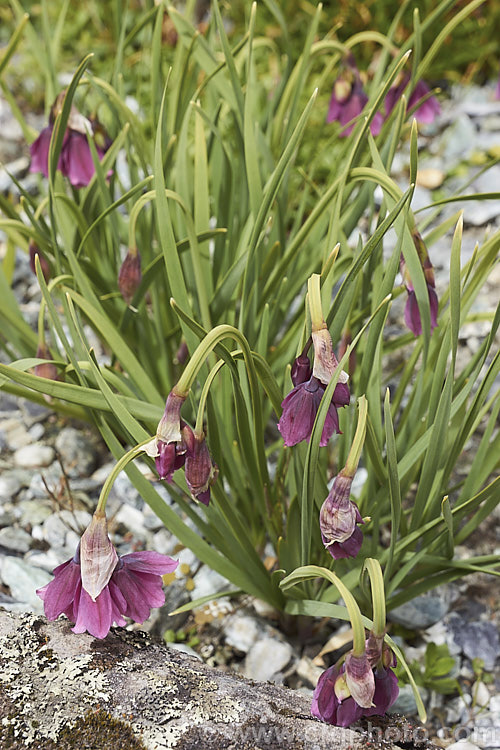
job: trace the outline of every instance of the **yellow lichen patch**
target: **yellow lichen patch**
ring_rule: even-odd
[[[194,581],[191,577],[186,580],[185,587],[187,591],[191,591],[194,589],[195,583],[194,585]]]
[[[175,572],[171,572],[173,573],[169,573],[162,576],[163,584],[167,586],[171,584],[176,578]]]

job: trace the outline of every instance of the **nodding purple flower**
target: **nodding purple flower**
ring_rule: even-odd
[[[140,254],[136,248],[130,248],[127,253],[120,268],[118,276],[118,286],[123,298],[129,306],[135,294],[142,280],[141,263],[141,258]]]
[[[363,540],[363,535],[357,524],[364,523],[356,504],[349,499],[353,478],[346,475],[341,471],[335,478],[331,489],[320,510],[319,522],[323,544],[334,559],[356,557],[360,550]]]
[[[335,665],[322,672],[320,676],[316,687],[313,694],[311,709],[312,715],[327,723],[337,726],[348,727],[362,716],[362,709],[351,696],[345,698],[341,700],[337,697],[335,686],[336,682],[344,675],[345,671],[344,664],[340,669]]]
[[[327,118],[328,123],[338,121],[340,125],[344,126],[340,132],[338,137],[346,137],[350,135],[355,125],[355,120],[361,115],[368,100],[367,96],[360,81],[356,80],[353,84],[349,84],[344,78],[340,78],[335,82],[331,97]],[[379,135],[383,122],[383,117],[378,111],[370,123],[370,130],[373,136]]]
[[[384,647],[383,656],[373,668],[366,657],[355,657],[352,653],[348,654],[343,665],[334,665],[321,674],[313,694],[311,713],[318,718],[333,725],[346,727],[363,717],[385,714],[395,701],[399,693],[397,677],[386,663],[388,657],[394,667],[395,661],[390,650]]]
[[[278,423],[278,428],[282,435],[285,445],[292,446],[304,440],[309,441],[318,409],[326,387],[318,378],[312,375],[308,381],[298,383],[282,402],[283,413]],[[335,432],[340,434],[337,408],[347,405],[350,399],[349,390],[346,384],[338,383],[335,388],[325,421],[319,446],[326,446],[331,436]]]
[[[349,63],[348,67],[335,81],[332,92],[326,122],[331,123],[337,120],[343,127],[339,134],[340,137],[346,137],[351,133],[355,125],[355,121],[363,111],[368,99],[361,82],[358,69],[354,63]],[[379,134],[383,123],[383,115],[377,111],[370,124],[370,131],[374,136]]]
[[[119,557],[104,531],[100,534],[88,527],[89,537],[85,553],[97,555],[95,561],[87,555],[84,569],[80,544],[73,558],[54,569],[54,579],[36,592],[44,602],[45,615],[51,621],[63,614],[76,625],[71,629],[76,633],[88,632],[95,637],[101,639],[107,635],[112,625],[124,626],[128,617],[141,624],[149,617],[151,608],[161,606],[165,600],[161,576],[173,572],[179,563],[169,557],[153,551],[139,551]],[[99,564],[99,554],[104,546],[106,552],[103,564]],[[93,520],[94,525],[102,526],[102,522]],[[89,593],[84,584],[92,588]]]
[[[420,106],[417,107],[413,115],[417,121],[426,124],[432,123],[437,116],[441,113],[441,107],[438,100],[435,96],[428,96],[430,92],[430,88],[423,80],[419,80],[409,98],[407,108],[409,111],[422,100],[425,99]],[[390,88],[385,99],[385,106],[386,118],[390,113],[403,94],[410,81],[410,75],[405,75],[400,83]]]
[[[281,404],[283,411],[277,426],[282,435],[285,445],[292,446],[304,440],[309,441],[318,409],[326,388],[339,365],[334,353],[331,337],[326,327],[320,329],[312,331],[312,340],[314,348],[314,362],[312,367],[307,355],[303,353],[296,358],[292,366],[291,375],[294,387]],[[347,383],[348,375],[341,370],[327,413],[319,446],[325,447],[334,432],[340,434],[337,408],[348,405],[350,401],[350,392]]]
[[[435,283],[433,267],[431,262],[424,241],[418,231],[414,229],[412,236],[419,256],[426,281],[429,298],[430,313],[431,333],[437,325],[438,303],[438,298],[435,289]],[[404,314],[405,323],[415,336],[422,335],[422,325],[420,312],[413,284],[409,275],[403,256],[401,256],[400,265],[401,274],[408,293]]]
[[[208,506],[210,499],[210,488],[216,481],[218,474],[218,468],[213,462],[211,457],[203,434],[199,435],[191,432],[192,436],[191,444],[186,454],[185,467],[185,474],[186,482],[194,499]]]
[[[111,142],[100,124],[95,121],[90,121],[81,115],[73,105],[69,116],[57,167],[76,189],[88,185],[94,174],[95,168],[87,138],[87,133],[95,139],[98,156],[101,160]],[[48,175],[48,164],[50,143],[55,121],[63,106],[65,92],[61,92],[56,99],[51,109],[48,126],[42,130],[38,137],[30,146],[31,159],[30,172],[41,172],[47,179]]]
[[[144,448],[145,452],[155,460],[156,466],[160,479],[171,480],[174,471],[184,465],[189,445],[191,430],[181,418],[180,411],[187,396],[181,396],[171,391],[167,398],[164,414],[159,422],[156,435]]]

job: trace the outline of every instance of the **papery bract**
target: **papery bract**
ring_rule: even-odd
[[[135,293],[140,285],[142,279],[141,264],[141,258],[140,254],[136,248],[129,249],[121,265],[118,276],[118,287],[123,298],[128,305],[131,303]]]
[[[356,504],[350,501],[349,497],[352,478],[340,472],[335,478],[331,489],[320,510],[319,522],[323,544],[334,559],[354,557],[359,553],[363,539],[363,535],[357,524],[364,523]]]

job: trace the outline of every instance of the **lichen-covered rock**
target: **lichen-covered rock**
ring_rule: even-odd
[[[237,750],[281,750],[360,749],[366,746],[366,738],[354,731],[325,725],[311,717],[309,701],[291,690],[273,685],[254,683],[232,674],[213,669],[152,639],[146,633],[115,628],[102,642],[87,634],[74,635],[65,619],[50,623],[38,615],[8,613],[0,609],[0,748],[7,750],[72,750],[103,750],[190,750]],[[395,746],[385,740],[385,750]]]

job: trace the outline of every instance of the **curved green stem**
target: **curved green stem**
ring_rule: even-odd
[[[319,274],[312,274],[308,280],[308,298],[312,329],[314,331],[326,328],[326,324],[323,315],[321,297],[320,282],[321,278]]]
[[[373,617],[373,632],[375,636],[384,636],[386,625],[386,612],[385,595],[383,575],[380,564],[375,558],[366,558],[363,568],[363,572],[367,572],[370,579],[372,597]]]
[[[365,651],[365,632],[361,612],[357,603],[354,597],[350,591],[335,573],[325,568],[313,565],[306,565],[298,568],[280,582],[280,587],[284,589],[288,588],[301,581],[321,577],[331,582],[337,589],[340,595],[344,600],[350,619],[353,631],[353,654],[360,657]]]
[[[359,409],[358,423],[352,444],[346,462],[344,470],[348,477],[353,477],[357,469],[366,434],[366,424],[368,404],[365,394],[358,399]]]
[[[144,446],[151,441],[151,436],[146,439],[127,452],[118,460],[106,480],[101,491],[95,512],[104,512],[108,496],[115,481],[118,475],[130,461],[134,460],[143,450]]]

